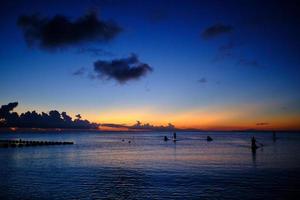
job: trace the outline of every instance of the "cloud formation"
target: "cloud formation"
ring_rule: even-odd
[[[259,67],[261,66],[257,60],[251,60],[243,58],[239,59],[239,60],[237,64],[240,65],[248,66],[253,67]]]
[[[270,124],[266,122],[259,122],[261,123],[256,123],[257,126],[266,126]]]
[[[145,63],[140,62],[136,54],[131,54],[128,58],[116,59],[109,61],[107,61],[99,60],[94,63],[94,71],[96,74],[98,78],[114,79],[115,80],[122,84],[123,84],[130,80],[138,79],[143,76],[147,75],[148,73],[153,71],[152,67]]]
[[[203,77],[197,81],[199,82],[197,83],[207,83],[207,79]]]
[[[43,112],[40,114],[35,111],[28,111],[24,113],[19,114],[12,111],[18,106],[18,102],[14,102],[6,105],[2,105],[0,108],[0,127],[6,127],[29,128],[50,128],[73,129],[97,129],[99,125],[95,123],[91,123],[87,120],[82,120],[80,114],[76,115],[77,119],[72,120],[72,118],[65,112],[61,113],[55,110],[53,110],[48,113]]]
[[[155,126],[148,123],[144,124],[143,124],[139,121],[137,121],[136,124],[132,125],[131,127],[134,129],[150,130],[155,131],[161,131],[165,130],[168,131],[175,130],[175,126],[174,125],[170,123],[166,126],[161,125],[159,126]]]
[[[120,124],[114,124],[110,123],[102,124],[101,123],[100,130],[102,125],[102,127],[117,128],[121,128],[130,130],[151,131],[174,131],[178,129],[172,124],[170,122],[168,125],[164,126],[163,125],[157,126],[147,123],[143,123],[139,121],[137,121],[136,124],[129,126],[130,125]]]
[[[233,26],[227,25],[226,25],[219,23],[220,24],[216,24],[209,27],[204,30],[201,35],[204,39],[209,39],[214,38],[221,35],[232,32],[233,30]]]
[[[86,70],[83,66],[82,68],[80,68],[77,70],[73,72],[73,75],[77,76],[81,76],[85,74]]]
[[[113,22],[109,21],[104,21],[98,18],[95,12],[91,12],[73,21],[65,16],[61,15],[57,15],[52,18],[42,17],[36,14],[34,15],[23,15],[19,17],[17,23],[23,31],[25,39],[29,45],[37,45],[42,48],[47,49],[55,49],[90,41],[107,42],[114,38],[122,31],[121,27]]]

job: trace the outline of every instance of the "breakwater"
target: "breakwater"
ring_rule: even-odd
[[[18,139],[20,140],[0,140],[0,147],[21,147],[36,146],[40,146],[57,145],[70,145],[74,144],[74,142],[58,141],[40,141],[24,140]]]

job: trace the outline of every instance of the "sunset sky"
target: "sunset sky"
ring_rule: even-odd
[[[228,1],[159,0],[139,1],[116,0],[32,1],[13,1],[5,0],[0,3],[1,14],[0,23],[0,105],[18,101],[19,105],[15,111],[22,112],[35,110],[39,112],[52,110],[65,111],[73,117],[79,113],[84,118],[94,122],[132,125],[139,121],[156,125],[166,125],[170,123],[179,128],[194,128],[210,130],[259,129],[273,130],[278,129],[295,130],[300,128],[300,9],[298,1],[254,1],[250,0]],[[58,31],[56,23],[69,24],[72,28],[70,32]]]

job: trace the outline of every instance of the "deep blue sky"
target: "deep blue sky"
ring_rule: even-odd
[[[300,66],[300,39],[300,6],[296,1],[148,1],[109,1],[5,1],[1,2],[0,53],[0,104],[16,101],[20,103],[18,111],[32,110],[43,111],[54,109],[67,112],[73,115],[80,113],[86,118],[98,122],[123,123],[133,123],[137,120],[157,124],[165,124],[169,122],[181,127],[214,128],[258,128],[256,124],[265,122],[266,128],[299,128],[300,116]],[[89,41],[50,50],[41,48],[37,45],[29,46],[25,41],[22,28],[16,24],[20,16],[38,13],[42,16],[50,18],[57,14],[63,15],[74,21],[92,10],[96,10],[101,21],[113,20],[123,30],[109,42]],[[97,60],[107,61],[130,57],[132,53],[136,54],[140,62],[147,64],[154,70],[136,80],[131,79],[121,83],[113,78],[90,78],[95,75],[94,64]],[[229,30],[218,30],[216,34],[208,38],[203,37],[203,33],[211,27],[221,26]],[[80,49],[91,49],[93,47],[109,53],[95,55],[91,52],[80,53]],[[81,75],[73,75],[79,70]]]

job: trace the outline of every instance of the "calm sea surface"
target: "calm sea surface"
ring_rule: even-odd
[[[176,144],[172,141],[164,142],[163,138],[164,134],[170,137],[172,133],[162,133],[158,132],[146,133],[53,133],[0,133],[0,139],[15,139],[61,141],[74,141],[75,145],[55,146],[43,146],[16,148],[0,148],[0,199],[102,199],[241,199],[299,199],[300,191],[300,133],[277,133],[278,140],[273,142],[271,133],[196,133],[178,132]],[[250,148],[250,140],[252,135],[256,136],[259,142],[265,145],[260,149],[253,155]],[[209,143],[205,140],[208,134],[215,140]]]

